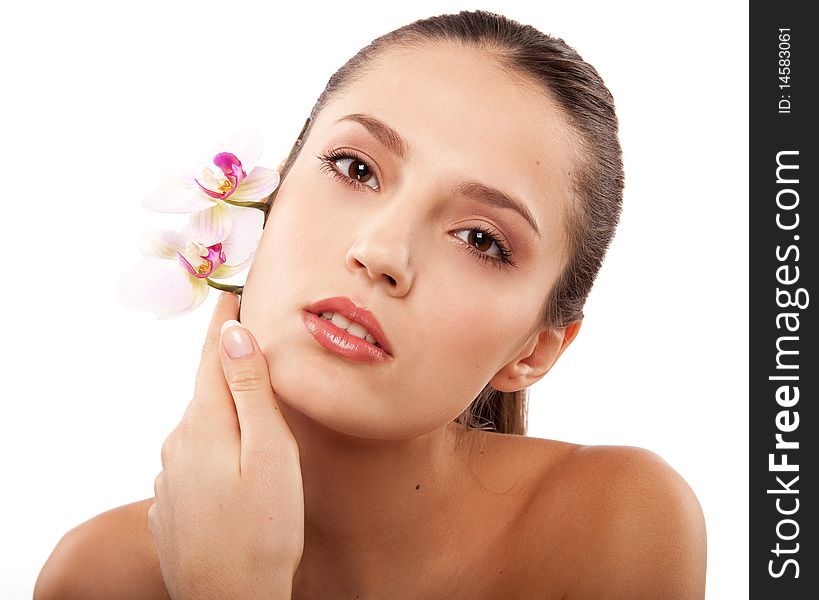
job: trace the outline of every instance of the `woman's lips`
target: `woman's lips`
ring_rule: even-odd
[[[301,315],[307,329],[318,343],[326,349],[354,361],[373,363],[383,362],[393,357],[384,350],[338,327],[329,320],[307,310],[302,310]]]
[[[332,312],[340,314],[348,320],[360,324],[369,332],[378,344],[387,354],[393,356],[393,350],[375,315],[364,307],[347,297],[339,296],[322,299],[304,308],[309,312],[319,316],[324,312]]]

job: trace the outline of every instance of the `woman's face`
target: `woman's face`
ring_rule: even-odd
[[[533,329],[546,296],[565,263],[565,218],[574,146],[559,111],[533,85],[503,71],[494,60],[475,48],[425,46],[412,49],[392,49],[380,56],[365,75],[327,105],[314,122],[298,158],[281,185],[245,285],[241,315],[266,355],[275,392],[281,402],[334,431],[365,438],[406,439],[432,432],[456,418],[488,382],[507,390],[539,336]],[[303,322],[303,309],[320,299],[346,296],[374,313],[393,351],[384,362],[361,362],[338,355],[319,344]],[[518,201],[539,231],[519,212],[505,207],[490,187]],[[377,121],[395,132],[392,136],[374,133]],[[388,145],[387,139],[404,148],[404,157]],[[504,251],[515,265],[503,262]]]

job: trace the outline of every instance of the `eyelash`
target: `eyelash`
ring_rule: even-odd
[[[365,191],[377,191],[377,188],[373,188],[358,181],[342,174],[337,168],[333,166],[336,161],[350,158],[364,163],[368,168],[374,174],[368,162],[361,156],[350,150],[339,150],[335,149],[315,156],[322,162],[321,170],[328,173],[335,179],[355,189]],[[484,264],[490,264],[500,269],[507,267],[516,267],[517,263],[511,258],[512,253],[507,247],[498,234],[487,228],[477,226],[459,231],[477,231],[487,236],[497,247],[500,253],[500,257],[496,257],[480,251],[470,244],[466,244],[466,248],[478,260]]]
[[[497,247],[500,253],[500,257],[496,257],[480,251],[470,244],[466,245],[467,249],[479,260],[486,264],[490,263],[497,268],[512,267],[516,267],[517,263],[511,258],[511,252],[500,238],[490,230],[483,227],[476,226],[464,230],[468,231],[477,231],[487,236]]]
[[[373,188],[358,181],[342,174],[332,165],[339,160],[352,158],[367,165],[371,172],[375,175],[374,171],[370,168],[369,164],[364,158],[353,152],[348,150],[332,150],[324,154],[320,154],[316,156],[323,162],[321,169],[330,174],[336,179],[344,183],[349,185],[355,189],[375,191]]]

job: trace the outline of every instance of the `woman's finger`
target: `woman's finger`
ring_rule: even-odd
[[[215,424],[223,426],[228,422],[235,425],[236,421],[235,409],[230,396],[230,390],[225,379],[219,354],[221,325],[226,321],[237,318],[239,299],[235,294],[226,292],[220,296],[219,300],[215,306],[202,351],[200,363],[196,378],[194,397],[188,408],[188,413],[207,415],[208,419],[215,419]]]
[[[258,466],[270,467],[272,461],[280,460],[289,453],[297,449],[296,442],[279,408],[269,377],[268,363],[252,334],[236,320],[230,320],[222,325],[222,348],[221,355],[225,377],[235,404],[240,428],[241,448],[240,470],[245,477]],[[287,460],[291,459],[293,455],[288,455]]]

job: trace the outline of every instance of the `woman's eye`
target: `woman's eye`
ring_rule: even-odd
[[[368,187],[375,190],[379,188],[378,181],[373,171],[365,161],[353,155],[339,153],[334,155],[329,155],[321,157],[325,164],[329,166],[334,176],[340,176],[342,180],[354,186],[361,185]]]
[[[495,235],[489,231],[479,228],[472,228],[460,230],[455,235],[467,243],[469,249],[476,257],[485,262],[491,261],[494,266],[515,265],[511,258],[511,252],[501,240]],[[488,252],[495,245],[496,251],[493,255]],[[466,238],[460,236],[464,232],[468,233]]]
[[[500,256],[499,247],[495,239],[490,235],[478,229],[463,229],[455,235],[483,253],[487,253],[495,245],[498,249],[496,256]],[[461,237],[464,232],[468,235]]]

